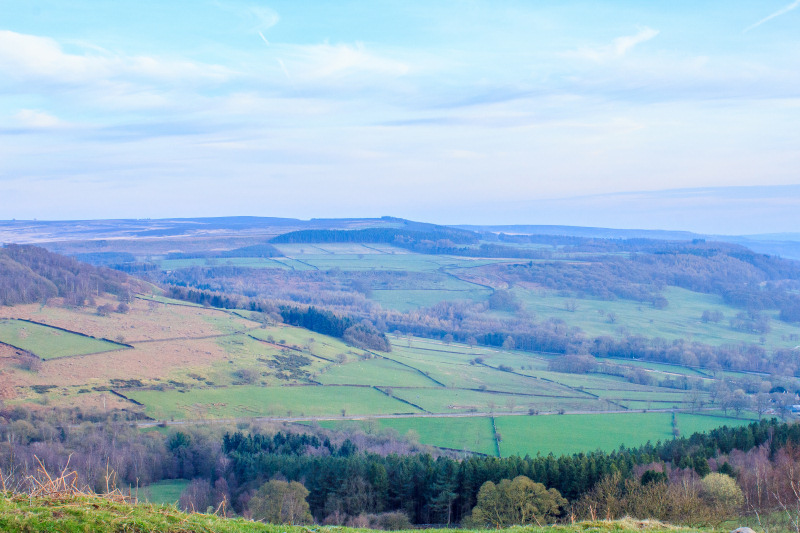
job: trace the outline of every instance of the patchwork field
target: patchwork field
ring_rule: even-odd
[[[370,387],[321,386],[277,387],[233,386],[225,388],[198,388],[161,391],[155,390],[126,391],[127,396],[145,405],[145,411],[148,416],[160,420],[191,418],[204,418],[287,417],[330,416],[381,414],[418,413],[419,410],[386,395]]]
[[[771,317],[769,332],[758,334],[736,331],[730,327],[729,320],[742,311],[725,304],[719,296],[698,293],[675,287],[666,287],[662,293],[669,303],[665,309],[656,309],[652,305],[626,300],[605,300],[581,299],[559,295],[552,291],[514,287],[512,292],[528,311],[541,318],[557,318],[580,328],[590,336],[629,334],[663,338],[667,340],[683,339],[715,345],[743,342],[760,342],[772,346],[793,347],[797,345],[798,328],[777,320],[777,311],[764,312]],[[723,318],[717,322],[702,322],[701,317],[705,310],[721,312]]]
[[[84,336],[66,331],[25,321],[9,319],[1,319],[0,324],[0,342],[28,351],[45,360],[50,359],[112,351],[126,348],[125,346],[107,340]]]
[[[501,456],[548,454],[561,455],[599,450],[612,451],[621,445],[636,446],[671,439],[673,434],[672,413],[623,413],[619,414],[574,415],[471,417],[447,418],[443,417],[384,419],[371,419],[365,422],[345,421],[324,421],[319,423],[322,427],[341,428],[356,425],[368,431],[391,429],[418,441],[423,444],[497,456],[499,451]],[[704,432],[724,425],[737,426],[750,423],[750,419],[677,413],[675,422],[681,436],[688,436],[696,432]]]
[[[137,410],[158,421],[267,418],[316,420],[325,425],[357,424],[395,431],[429,445],[493,455],[564,453],[639,444],[710,429],[725,424],[746,423],[747,412],[738,418],[680,412],[673,427],[671,409],[693,410],[698,397],[708,403],[708,394],[661,386],[665,378],[685,377],[709,382],[722,378],[692,369],[632,361],[607,360],[617,368],[642,369],[655,376],[651,385],[639,385],[617,375],[595,373],[583,375],[549,371],[552,355],[488,348],[403,336],[389,336],[393,349],[387,353],[358,350],[336,339],[295,327],[249,320],[250,314],[196,306],[157,296],[136,297],[127,313],[101,316],[92,308],[69,308],[56,305],[1,308],[0,340],[40,354],[46,359],[36,371],[20,368],[12,351],[0,358],[3,397],[7,403],[79,404],[100,409],[122,408]],[[17,318],[27,318],[55,326],[69,325],[78,333],[120,339],[134,348],[96,353],[97,341],[103,347],[118,345],[23,322]],[[371,257],[391,255],[373,250]]]

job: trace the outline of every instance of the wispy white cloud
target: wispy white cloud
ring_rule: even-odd
[[[219,82],[227,79],[234,74],[226,67],[198,63],[186,60],[170,60],[158,57],[113,55],[105,53],[79,54],[65,52],[57,41],[51,38],[0,30],[0,76],[7,81],[12,80],[24,82],[44,82],[60,84],[83,85],[95,83],[101,80],[136,79],[158,82],[191,82],[206,81]]]
[[[285,64],[282,59],[278,58],[277,57],[277,61],[281,68],[282,72],[283,72],[287,79],[291,81],[291,77],[288,70],[285,65]]]
[[[334,44],[325,43],[314,45],[288,45],[284,47],[287,53],[287,60],[294,70],[298,69],[308,78],[323,78],[336,77],[361,72],[391,76],[401,76],[409,73],[410,67],[404,63],[368,50],[362,43],[350,44]]]
[[[796,0],[788,5],[764,18],[743,30],[743,32],[747,32],[773,19],[783,15],[792,11],[800,6],[800,0]]]
[[[659,31],[648,27],[644,27],[634,35],[624,36],[619,37],[613,40],[611,44],[594,47],[584,47],[568,54],[569,56],[580,57],[596,61],[602,61],[610,59],[623,57],[635,47],[640,44],[648,41],[659,35]]]
[[[57,117],[51,114],[39,110],[31,109],[21,109],[20,111],[13,115],[12,120],[18,125],[27,128],[31,128],[40,129],[58,127],[65,124]]]
[[[279,22],[280,18],[276,12],[268,8],[259,6],[252,6],[247,9],[247,13],[256,21],[255,31],[260,33],[275,26]]]
[[[625,36],[615,39],[613,43],[613,49],[616,56],[624,56],[629,51],[637,45],[655,38],[660,32],[651,28],[645,27],[636,34],[631,36]]]

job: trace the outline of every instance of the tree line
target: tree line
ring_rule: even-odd
[[[356,516],[398,512],[417,524],[459,523],[473,517],[487,481],[495,485],[494,497],[500,499],[509,482],[521,476],[568,500],[573,512],[588,513],[602,503],[596,491],[611,479],[616,490],[635,499],[645,471],[667,472],[669,480],[701,480],[714,471],[736,476],[751,501],[760,489],[743,465],[756,460],[771,462],[800,443],[800,425],[764,420],[736,428],[723,427],[707,433],[608,452],[598,451],[560,456],[493,457],[469,456],[458,458],[421,449],[392,434],[338,433],[318,428],[236,431],[220,435],[210,428],[184,429],[142,433],[128,423],[122,412],[119,419],[96,422],[78,412],[31,413],[19,408],[0,410],[0,467],[7,482],[24,481],[24,474],[34,471],[40,461],[54,473],[68,466],[77,471],[81,482],[100,489],[104,485],[107,466],[115,470],[121,484],[144,485],[164,479],[193,479],[181,502],[186,508],[203,509],[216,506],[224,499],[236,514],[247,514],[251,500],[270,479],[303,484],[311,514],[317,522],[342,523]],[[569,507],[559,504],[553,518],[564,517]],[[664,481],[655,474],[647,474],[650,481]],[[534,491],[523,478],[518,483]]]

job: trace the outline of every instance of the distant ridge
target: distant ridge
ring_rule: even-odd
[[[711,238],[710,236],[684,231],[631,229],[619,229],[596,227],[587,227],[556,225],[455,225],[450,227],[480,232],[539,235],[550,235],[569,236],[589,238],[616,239],[629,239],[638,238],[664,240],[689,240]]]
[[[479,232],[533,235],[546,235],[606,239],[642,239],[684,241],[699,239],[739,244],[759,253],[778,256],[789,259],[800,260],[800,233],[759,234],[742,236],[703,234],[683,231],[634,229],[620,229],[597,227],[589,227],[554,225],[453,225],[451,227]]]
[[[201,235],[223,237],[237,235],[269,239],[278,235],[305,230],[363,230],[369,228],[400,228],[413,231],[440,231],[446,228],[482,233],[496,233],[559,236],[601,239],[642,239],[684,241],[701,239],[739,244],[761,253],[800,260],[800,232],[736,236],[693,233],[688,231],[638,229],[623,229],[558,225],[440,225],[387,216],[376,218],[313,218],[309,220],[276,217],[230,216],[225,217],[170,218],[160,219],[123,219],[52,221],[24,220],[0,221],[0,244],[34,244],[111,239],[163,238]]]

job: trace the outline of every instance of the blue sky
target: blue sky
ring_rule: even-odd
[[[558,224],[675,229],[722,233],[798,231],[800,214],[800,0],[748,2],[688,1],[328,1],[229,2],[225,1],[0,1],[0,217],[49,219],[247,215],[309,218],[393,215],[441,223]]]

